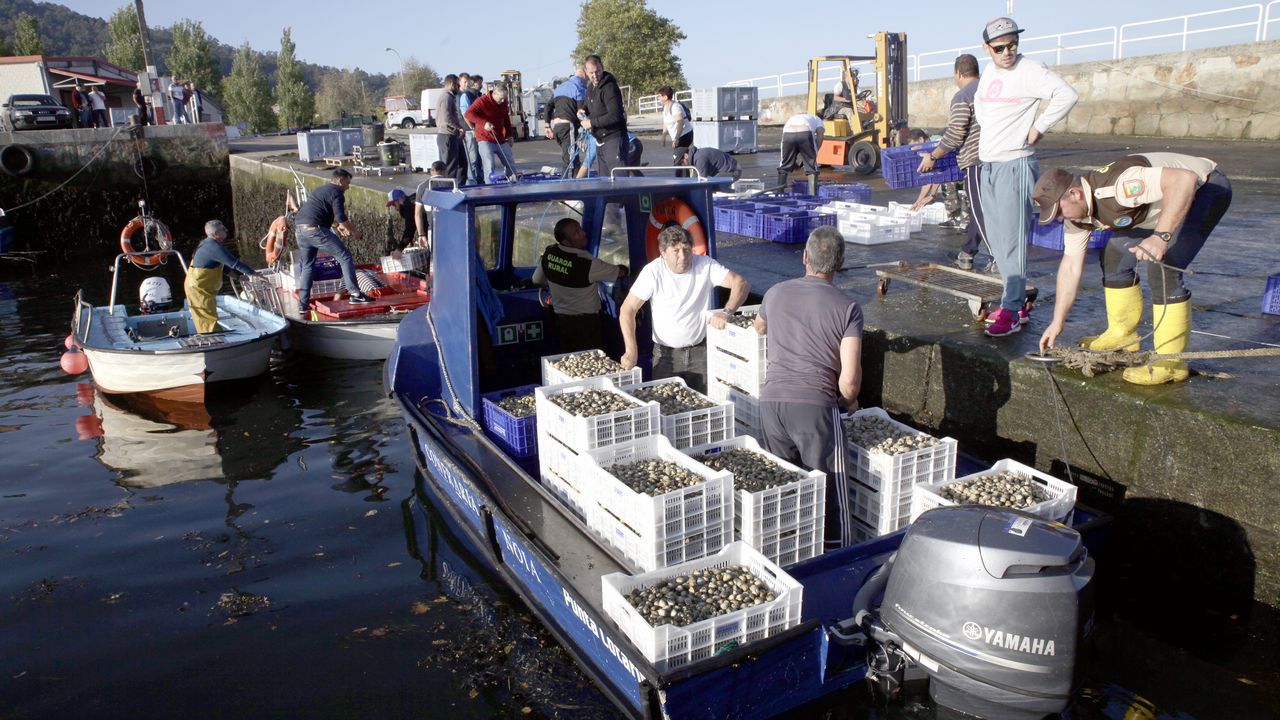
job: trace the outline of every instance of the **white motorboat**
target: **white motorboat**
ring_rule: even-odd
[[[197,334],[187,302],[179,310],[148,312],[117,303],[117,288],[123,261],[149,266],[155,264],[157,257],[176,256],[185,273],[187,263],[175,249],[119,254],[114,262],[110,304],[97,307],[85,301],[82,290],[76,295],[70,343],[83,353],[96,385],[107,394],[150,393],[164,398],[187,401],[203,400],[207,384],[255,377],[265,372],[278,337],[287,329],[287,322],[281,317],[242,299],[224,295],[217,296],[218,326],[214,333]]]

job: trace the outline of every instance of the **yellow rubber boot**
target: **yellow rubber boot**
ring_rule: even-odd
[[[1137,351],[1139,347],[1136,329],[1141,317],[1143,306],[1142,291],[1140,286],[1135,285],[1127,288],[1104,288],[1105,303],[1108,326],[1101,335],[1083,337],[1080,342],[1081,346],[1092,350],[1103,351],[1122,349],[1130,351]]]
[[[1170,354],[1183,352],[1187,346],[1190,330],[1190,299],[1177,303],[1153,306],[1153,333],[1154,349],[1156,353]],[[1190,375],[1184,360],[1160,360],[1148,365],[1126,369],[1123,374],[1124,379],[1131,383],[1142,385],[1156,385],[1164,383],[1184,381]]]

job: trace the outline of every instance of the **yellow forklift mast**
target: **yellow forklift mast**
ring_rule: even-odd
[[[875,56],[830,55],[812,58],[809,63],[806,111],[823,119],[824,139],[818,154],[819,165],[847,165],[859,174],[871,174],[879,165],[881,148],[901,144],[905,139],[899,129],[905,128],[907,119],[907,49],[905,33],[878,32],[874,36]],[[819,71],[824,63],[838,63],[846,94],[844,102],[836,101],[833,93],[821,95],[818,83]],[[859,75],[853,63],[872,61],[876,78],[875,89],[860,89]]]
[[[516,70],[508,70],[502,72],[499,80],[488,82],[486,89],[490,90],[499,86],[505,87],[509,109],[509,116],[514,132],[514,139],[521,140],[529,138],[529,126],[523,105],[524,101],[521,72]]]

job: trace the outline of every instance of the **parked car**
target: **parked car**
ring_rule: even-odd
[[[0,128],[11,131],[16,130],[72,128],[72,115],[70,110],[64,107],[48,94],[13,94],[0,107]]]

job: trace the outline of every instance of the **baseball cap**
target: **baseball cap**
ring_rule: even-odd
[[[388,193],[388,200],[386,204],[389,208],[397,201],[407,196],[406,194],[401,188],[396,188]]]
[[[1075,181],[1075,175],[1063,168],[1054,168],[1041,176],[1034,186],[1032,198],[1039,211],[1039,224],[1046,224],[1052,222],[1058,210],[1058,205],[1062,197]]]
[[[1025,31],[1018,27],[1017,23],[1012,19],[1007,17],[998,17],[988,22],[985,26],[983,33],[983,40],[988,43],[992,40],[1007,35],[1012,35],[1020,34]]]

